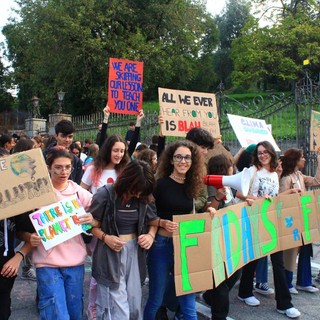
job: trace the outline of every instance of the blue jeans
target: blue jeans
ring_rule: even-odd
[[[288,286],[289,289],[293,288],[293,283],[292,285],[293,277],[293,272],[291,271],[285,270],[286,278]]]
[[[268,258],[266,255],[265,257],[258,259],[258,261],[256,269],[256,282],[259,283],[268,283]]]
[[[302,286],[312,286],[312,277],[311,266],[312,248],[312,244],[308,244],[300,247],[299,259],[298,260],[297,281],[297,285]]]
[[[46,320],[82,320],[83,306],[83,291],[84,269],[84,265],[79,266],[57,268],[51,267],[41,267],[36,269],[38,291],[39,297],[39,302],[38,306],[41,319]]]
[[[306,287],[307,286],[312,286],[312,277],[311,266],[312,248],[312,244],[308,244],[300,247],[300,251],[298,260],[297,279],[296,284],[300,286]],[[293,272],[286,270],[286,275],[288,287],[291,288],[293,287],[292,280],[293,282]]]
[[[165,292],[170,280],[173,282],[174,266],[173,242],[172,238],[157,234],[155,240],[155,241],[148,254],[149,287],[149,297],[144,312],[144,320],[154,320],[157,312],[162,303]],[[196,306],[195,299],[195,294],[191,293],[177,297],[184,320],[197,320]]]

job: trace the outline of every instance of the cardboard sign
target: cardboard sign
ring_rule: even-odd
[[[262,141],[268,141],[272,144],[276,151],[280,152],[280,150],[273,137],[270,130],[269,131],[268,126],[264,120],[257,119],[228,114],[227,116],[241,146],[245,148],[251,144],[256,144]]]
[[[317,112],[313,110],[311,112],[311,117],[310,136],[310,151],[317,151],[320,146],[320,112]]]
[[[295,194],[275,197],[271,201],[266,199],[256,200],[252,206],[247,206],[245,202],[219,210],[212,221],[208,214],[185,215],[174,216],[173,221],[178,222],[178,229],[174,234],[175,278],[176,293],[179,295],[206,290],[217,286],[228,277],[247,263],[278,251],[298,247],[304,244],[320,241],[320,219],[318,215],[320,207],[320,189],[299,195]]]
[[[166,136],[178,136],[185,137],[188,131],[195,127],[200,127],[210,132],[214,138],[220,136],[219,120],[218,115],[215,95],[208,93],[192,92],[177,90],[158,88],[159,94],[160,113],[164,118],[164,122],[161,126],[162,133]]]
[[[40,207],[57,201],[44,159],[41,150],[37,148],[27,151],[0,158],[0,175],[1,179],[0,192],[0,219],[8,218]]]
[[[74,195],[48,206],[42,208],[30,214],[29,217],[38,235],[42,237],[42,241],[43,245],[46,250],[50,249],[59,244],[79,234],[88,229],[88,225],[80,225],[79,222],[78,216],[86,213],[79,200],[76,195]]]
[[[143,96],[143,62],[111,58],[110,57],[109,64],[108,99],[108,106],[110,107],[110,111],[114,113],[127,114],[138,114],[142,108]]]

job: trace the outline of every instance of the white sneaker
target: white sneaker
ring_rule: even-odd
[[[242,297],[238,296],[238,299],[241,301],[245,302],[247,305],[252,306],[258,306],[260,305],[260,301],[255,297],[253,296],[245,298],[240,298]]]
[[[295,287],[290,287],[292,288],[289,288],[290,293],[293,294],[298,294],[299,293]]]
[[[301,291],[304,291],[312,293],[318,292],[319,290],[318,288],[311,286],[298,286],[297,284],[296,289],[297,289]]]
[[[290,318],[296,318],[300,316],[301,314],[298,309],[297,309],[293,307],[290,308],[285,310],[281,310],[277,309],[277,313],[278,312],[285,315]]]

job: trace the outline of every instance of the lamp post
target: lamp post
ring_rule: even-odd
[[[64,101],[65,93],[66,92],[60,91],[57,93],[58,97],[58,113],[62,113],[63,101]]]
[[[31,100],[33,105],[32,112],[32,117],[35,118],[40,118],[41,114],[40,116],[39,102],[40,100],[37,96],[33,96]]]

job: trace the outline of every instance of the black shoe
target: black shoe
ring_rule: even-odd
[[[167,313],[167,311],[166,307],[162,306],[158,309],[155,319],[156,320],[169,320]]]
[[[210,292],[211,294],[210,290],[205,291],[202,295],[202,297],[204,301],[207,305],[211,306],[211,297]]]

